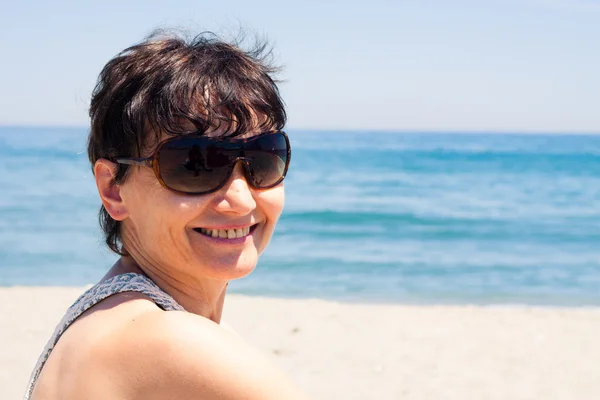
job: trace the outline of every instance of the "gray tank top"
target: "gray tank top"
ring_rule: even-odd
[[[166,311],[185,311],[183,307],[177,303],[174,299],[164,292],[152,281],[147,277],[143,275],[134,273],[125,273],[111,278],[94,286],[81,295],[68,310],[56,328],[40,357],[31,376],[24,398],[24,400],[29,400],[31,396],[37,380],[51,352],[61,336],[72,323],[84,312],[96,304],[114,294],[125,292],[140,292],[152,299],[159,307]]]

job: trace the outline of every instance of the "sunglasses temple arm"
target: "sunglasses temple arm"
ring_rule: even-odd
[[[146,166],[152,168],[153,164],[152,159],[150,158],[115,158],[115,161],[120,164],[134,165],[139,166]]]

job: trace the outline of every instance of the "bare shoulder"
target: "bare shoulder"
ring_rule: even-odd
[[[219,326],[224,329],[237,336],[237,337],[241,337],[238,333],[238,332],[234,330],[232,326],[230,324],[223,320],[221,320]]]
[[[114,342],[106,346],[112,350],[96,355],[104,359],[102,364],[109,368],[122,391],[122,399],[215,399],[232,400],[307,399],[266,357],[243,341],[239,336],[211,321],[193,314],[173,311],[167,312],[158,311],[146,313],[132,320],[112,336]]]

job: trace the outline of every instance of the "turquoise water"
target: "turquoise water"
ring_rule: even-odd
[[[231,283],[231,291],[253,295],[332,298],[353,301],[378,301],[412,303],[473,303],[581,305],[600,305],[600,136],[489,134],[423,134],[356,132],[315,132],[289,131],[293,148],[292,165],[286,182],[287,202],[278,230],[256,271],[250,277]],[[97,281],[116,258],[103,248],[97,217],[99,202],[85,151],[86,129],[36,128],[4,128],[0,128],[0,285],[81,285]]]

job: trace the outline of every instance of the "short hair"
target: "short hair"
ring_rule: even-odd
[[[111,160],[121,156],[141,157],[145,148],[157,142],[163,134],[176,135],[189,133],[190,122],[200,134],[212,127],[221,127],[225,124],[226,137],[234,137],[245,133],[252,129],[282,129],[286,121],[285,108],[273,75],[280,69],[272,65],[272,53],[265,40],[256,39],[249,50],[243,50],[241,45],[244,41],[242,35],[232,42],[226,42],[213,33],[206,32],[187,40],[182,34],[160,31],[154,33],[143,41],[120,52],[103,67],[92,94],[90,109],[91,127],[88,140],[88,156],[93,168],[97,160],[103,158]],[[117,254],[126,255],[120,233],[120,222],[113,219],[101,205],[99,220],[108,247]],[[128,165],[118,164],[113,184],[123,183],[127,177]]]

